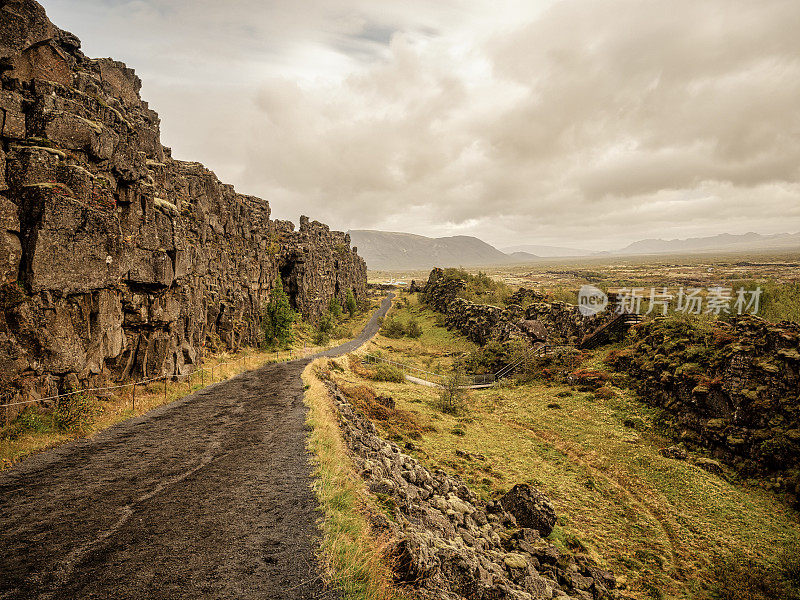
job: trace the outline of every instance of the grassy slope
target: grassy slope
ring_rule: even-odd
[[[663,458],[657,450],[669,442],[652,433],[653,411],[635,399],[629,391],[616,389],[615,398],[601,400],[563,386],[537,382],[520,386],[469,392],[468,409],[459,417],[446,416],[436,409],[436,391],[411,384],[371,383],[379,393],[393,396],[398,408],[414,412],[437,429],[415,441],[419,455],[428,465],[458,472],[484,496],[493,496],[524,480],[534,484],[554,500],[560,516],[554,538],[574,548],[585,548],[626,578],[630,595],[639,598],[701,599],[708,597],[715,562],[736,549],[770,564],[781,550],[795,550],[800,539],[799,516],[762,490],[731,484],[688,463]],[[376,338],[375,343],[388,356],[411,363],[409,355],[418,347],[438,356],[468,348],[463,340],[434,325],[435,316],[418,308],[396,310],[398,318],[407,319],[413,311],[426,330],[419,342]],[[622,424],[633,416],[644,425],[636,431]],[[349,371],[345,377],[354,382],[359,378]],[[562,408],[547,408],[555,402]]]

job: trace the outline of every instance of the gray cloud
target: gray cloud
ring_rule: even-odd
[[[269,199],[275,215],[294,218],[302,211],[342,229],[372,227],[439,235],[474,234],[502,246],[531,242],[615,247],[641,237],[675,237],[755,230],[767,233],[800,229],[800,5],[795,1],[691,0],[564,0],[556,2],[388,2],[311,0],[301,3],[189,0],[117,2],[51,0],[45,3],[54,21],[80,35],[89,54],[115,56],[134,65],[145,83],[143,94],[162,115],[164,138],[180,156],[201,160],[242,191]]]

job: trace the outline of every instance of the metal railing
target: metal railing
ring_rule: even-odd
[[[510,375],[526,362],[536,355],[557,351],[558,349],[572,346],[552,346],[544,343],[529,349],[519,360],[503,367],[495,373],[472,375],[464,376],[465,383],[462,387],[468,388],[473,387],[494,385],[503,378]],[[446,379],[444,375],[432,372],[410,365],[371,354],[363,354],[362,359],[369,363],[383,363],[391,365],[401,370],[403,374],[422,379],[434,385],[442,386]]]

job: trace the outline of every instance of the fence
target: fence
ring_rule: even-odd
[[[191,391],[192,376],[201,379],[201,387],[205,387],[206,373],[210,376],[210,384],[215,383],[215,372],[227,365],[239,364],[244,361],[246,370],[248,366],[247,361],[256,358],[257,354],[247,354],[237,359],[213,364],[209,367],[203,367],[184,374],[163,374],[157,377],[112,386],[89,388],[83,388],[42,398],[36,398],[12,403],[0,404],[0,408],[31,404],[53,400],[57,402],[62,398],[78,394],[131,388],[131,408],[135,410],[137,385],[141,388],[151,383],[164,380],[164,399],[167,400],[167,385],[170,380],[174,382],[185,378],[187,382],[187,390]],[[269,353],[269,358],[259,364],[274,363],[308,357],[327,350],[334,346],[323,346],[304,347],[297,350],[276,350],[274,360]]]
[[[493,386],[501,379],[510,375],[520,367],[524,362],[537,355],[555,351],[563,346],[554,347],[547,344],[540,344],[529,349],[522,358],[503,367],[495,373],[481,374],[468,376],[464,376],[465,384],[461,387]],[[438,386],[442,386],[446,380],[446,376],[409,365],[370,354],[366,354],[362,357],[367,362],[376,364],[380,362],[394,366],[402,371],[404,375],[408,374]]]

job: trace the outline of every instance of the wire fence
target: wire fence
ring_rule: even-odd
[[[201,387],[205,387],[206,375],[209,375],[209,383],[212,384],[228,378],[215,377],[224,366],[238,364],[245,361],[245,369],[249,368],[247,361],[258,360],[259,357],[263,358],[266,353],[250,353],[233,360],[215,363],[208,367],[203,367],[201,358],[201,368],[185,373],[163,374],[159,376],[111,386],[82,388],[45,397],[37,397],[22,401],[0,404],[0,408],[24,405],[55,400],[57,403],[60,399],[79,394],[108,391],[127,388],[131,388],[131,395],[132,409],[135,409],[137,386],[141,388],[151,383],[160,381],[164,381],[164,397],[166,401],[168,391],[167,386],[169,381],[176,382],[186,379],[187,383],[187,389],[191,392],[192,378],[200,378]],[[270,353],[266,354],[267,358],[261,361],[259,365],[305,358],[328,350],[334,346],[327,345],[325,346],[305,346],[301,349],[276,350],[273,358]]]

